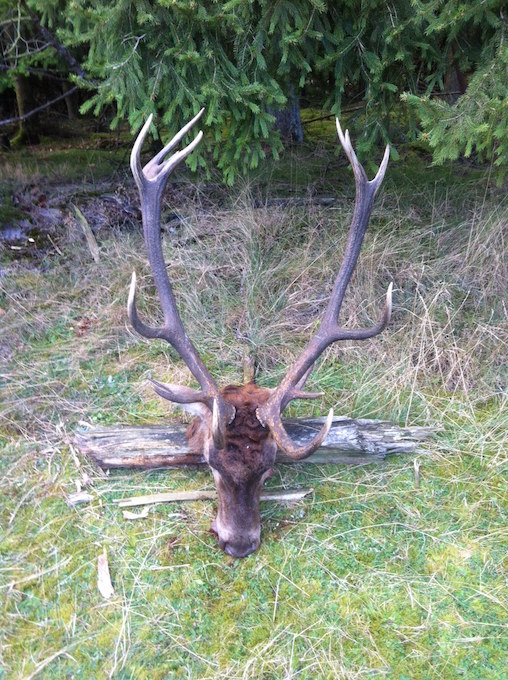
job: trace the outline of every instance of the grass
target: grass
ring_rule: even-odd
[[[16,259],[4,249],[0,291],[2,409],[0,415],[0,504],[2,535],[0,543],[0,678],[364,678],[504,678],[506,657],[506,477],[507,423],[506,227],[508,211],[504,190],[492,188],[481,170],[464,166],[435,169],[410,152],[402,163],[390,167],[344,307],[342,320],[352,325],[372,322],[380,311],[388,282],[395,281],[393,323],[379,339],[329,348],[309,387],[327,392],[320,402],[291,407],[293,414],[324,413],[332,405],[337,413],[444,426],[433,442],[418,457],[422,482],[416,487],[413,458],[397,457],[378,467],[281,466],[269,486],[313,486],[315,496],[295,506],[263,505],[261,549],[248,559],[235,561],[220,552],[209,529],[215,508],[206,503],[152,507],[146,520],[125,521],[111,500],[123,495],[212,486],[208,471],[101,474],[71,446],[75,428],[88,424],[163,422],[184,417],[152,395],[145,377],[189,383],[189,372],[165,345],[136,338],[127,326],[124,309],[131,269],[139,276],[139,309],[147,318],[159,318],[137,220],[97,228],[101,262],[94,264],[75,219],[68,218],[51,233],[55,246],[33,258]],[[352,209],[353,181],[348,169],[325,147],[286,154],[280,167],[269,166],[233,195],[212,205],[204,189],[177,184],[169,192],[184,222],[164,234],[164,246],[186,326],[213,374],[224,384],[241,379],[244,352],[257,354],[260,384],[274,385],[315,328],[342,254]],[[303,206],[253,208],[252,196],[297,194],[312,184],[312,191],[336,196],[334,208]],[[96,562],[106,546],[116,595],[106,603],[96,589]],[[70,509],[64,499],[79,483],[95,496],[91,504]],[[93,205],[82,191],[79,205],[92,224]],[[2,161],[4,177],[10,176],[19,159]],[[134,197],[132,183],[125,182],[122,195]],[[54,171],[37,176],[40,184],[60,173]],[[31,180],[19,170],[18,189]]]

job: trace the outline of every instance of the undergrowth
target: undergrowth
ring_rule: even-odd
[[[382,465],[364,467],[280,466],[271,487],[312,486],[314,496],[294,507],[262,506],[262,547],[248,559],[236,561],[221,553],[208,529],[215,510],[210,503],[152,507],[146,519],[125,521],[112,501],[122,495],[213,486],[208,471],[185,471],[102,474],[74,449],[73,436],[77,428],[109,423],[162,423],[183,418],[151,393],[146,377],[191,385],[190,373],[166,345],[137,338],[126,323],[125,302],[132,268],[138,272],[139,313],[154,322],[160,316],[137,220],[97,231],[101,262],[93,262],[78,223],[69,217],[52,235],[54,246],[37,259],[17,259],[4,249],[0,280],[1,368],[2,393],[1,422],[0,662],[5,677],[146,678],[466,678],[493,679],[504,677],[506,608],[505,553],[507,416],[506,231],[508,208],[504,192],[493,188],[478,171],[465,168],[425,169],[420,161],[408,157],[406,165],[389,169],[340,318],[345,326],[369,325],[378,318],[388,283],[394,282],[394,315],[389,329],[371,341],[333,346],[325,353],[308,386],[326,393],[321,401],[291,407],[290,414],[325,414],[330,406],[339,414],[443,427],[417,457],[421,483],[415,482],[413,457],[397,457]],[[270,195],[284,195],[286,184],[298,190],[297,173],[314,172],[311,160],[288,155],[282,180],[275,169],[249,183],[230,200],[213,206],[198,190],[177,205],[180,221],[165,230],[163,244],[185,326],[220,385],[241,381],[244,354],[257,356],[259,384],[275,385],[317,326],[343,252],[354,199],[353,176],[329,154],[326,160],[338,180],[315,176],[315,188],[332,192],[336,202],[326,209],[314,203],[258,206]],[[96,587],[96,558],[106,547],[116,595],[103,601]],[[80,483],[95,499],[87,506],[68,507],[65,499]]]

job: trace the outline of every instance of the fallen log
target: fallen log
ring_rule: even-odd
[[[124,468],[151,469],[191,465],[204,465],[205,461],[201,453],[190,449],[185,436],[186,425],[169,424],[162,426],[120,426],[99,427],[78,432],[75,437],[75,443],[81,452],[89,456],[103,469]],[[335,417],[328,435],[320,448],[311,457],[298,462],[320,464],[366,464],[383,460],[388,454],[415,453],[419,443],[430,437],[437,429],[432,427],[400,427],[385,421]],[[323,424],[324,418],[287,419],[283,422],[289,435],[298,446],[310,440]],[[276,463],[294,463],[295,461],[277,451]]]

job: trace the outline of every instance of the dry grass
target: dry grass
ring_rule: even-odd
[[[72,450],[72,434],[79,423],[162,422],[168,410],[148,389],[145,376],[189,383],[189,372],[166,346],[137,339],[127,327],[124,308],[131,269],[139,273],[139,310],[153,322],[159,315],[138,227],[98,231],[101,260],[96,266],[74,219],[52,234],[61,253],[48,253],[42,261],[4,259],[0,281],[2,406],[0,416],[2,531],[0,573],[2,595],[0,661],[5,677],[230,678],[502,678],[505,665],[506,580],[501,566],[505,550],[507,415],[506,230],[508,207],[503,192],[469,191],[451,201],[413,179],[411,187],[388,185],[374,211],[368,236],[340,318],[351,327],[376,320],[388,282],[395,281],[392,327],[376,340],[330,347],[312,378],[312,386],[327,392],[322,402],[292,408],[323,413],[332,405],[338,413],[422,424],[443,423],[444,429],[429,450],[419,456],[421,487],[415,489],[413,460],[399,458],[377,468],[295,467],[280,468],[272,486],[309,485],[317,489],[313,500],[293,508],[263,507],[263,545],[253,557],[237,562],[220,553],[208,529],[214,508],[198,503],[183,508],[155,507],[144,521],[124,522],[111,501],[113,497],[183,488],[207,488],[211,483],[207,472],[102,475]],[[182,205],[183,225],[163,236],[169,268],[188,331],[221,384],[241,380],[243,353],[256,353],[261,384],[274,384],[313,332],[340,261],[352,208],[348,175],[336,208],[253,209],[248,190],[227,209],[196,200]],[[96,559],[107,546],[115,594],[111,601],[102,601],[96,589]],[[67,508],[64,499],[77,481],[88,487],[96,500],[79,510]]]

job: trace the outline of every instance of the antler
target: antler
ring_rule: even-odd
[[[202,391],[176,385],[167,385],[152,380],[155,391],[164,398],[179,403],[201,402],[207,405],[213,416],[213,429],[214,443],[217,448],[223,448],[225,427],[235,417],[233,408],[225,403],[215,382],[186,333],[177,310],[172,288],[167,273],[161,246],[160,224],[162,195],[168,179],[173,169],[193,151],[202,139],[203,134],[201,130],[193,141],[184,148],[166,159],[167,155],[181,140],[200,118],[204,110],[204,108],[176,134],[166,146],[142,168],[140,158],[140,152],[152,121],[152,114],[147,120],[135,141],[131,154],[131,169],[140,194],[144,236],[149,262],[159,297],[164,317],[164,325],[158,328],[149,326],[139,319],[136,308],[136,274],[133,272],[128,300],[128,315],[134,329],[141,335],[147,338],[159,338],[168,341],[182,358],[200,385]]]
[[[338,119],[336,119],[337,131],[342,146],[352,166],[355,178],[356,188],[355,206],[344,257],[319,329],[313,337],[265,404],[258,408],[257,415],[261,423],[269,428],[280,450],[292,458],[298,460],[308,457],[321,445],[328,433],[333,419],[333,409],[330,409],[326,422],[317,435],[306,445],[296,446],[285,431],[281,418],[282,411],[291,400],[297,398],[315,398],[316,394],[301,392],[305,382],[313,367],[314,363],[327,347],[334,342],[347,339],[362,340],[378,335],[390,321],[392,300],[392,283],[388,288],[385,307],[380,322],[369,328],[354,330],[344,329],[337,323],[345,292],[357,262],[362,243],[369,220],[374,198],[381,184],[387,167],[389,156],[389,148],[387,144],[382,162],[374,179],[369,181],[352,147],[348,130],[344,136]]]

